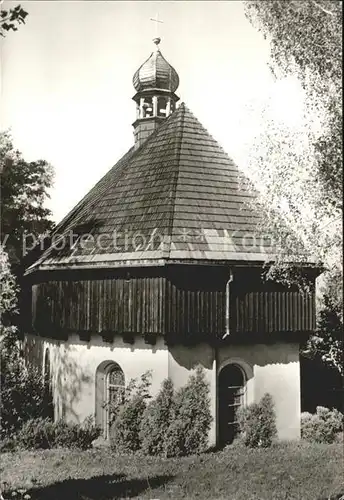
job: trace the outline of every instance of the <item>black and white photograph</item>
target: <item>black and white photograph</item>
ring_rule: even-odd
[[[195,1],[1,0],[0,5],[0,180],[1,214],[0,269],[0,500],[104,500],[127,499],[158,500],[344,500],[344,349],[343,316],[342,0],[231,0]]]

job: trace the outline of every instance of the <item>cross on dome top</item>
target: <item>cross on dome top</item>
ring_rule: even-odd
[[[153,42],[157,44],[157,45],[160,43],[161,39],[159,36],[159,23],[162,24],[165,22],[161,20],[160,21],[158,12],[157,11],[156,18],[150,18],[150,22],[151,21],[155,22],[155,38],[154,36]]]

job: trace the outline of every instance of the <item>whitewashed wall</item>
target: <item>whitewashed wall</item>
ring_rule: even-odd
[[[268,345],[260,344],[248,346],[234,346],[222,347],[218,354],[218,368],[228,361],[236,362],[242,366],[249,378],[247,386],[247,402],[259,401],[266,392],[270,393],[274,399],[276,412],[278,437],[282,439],[300,439],[300,424],[301,406],[300,383],[299,344],[293,343],[277,343]]]
[[[224,346],[217,350],[206,344],[200,344],[194,347],[189,347],[178,345],[167,348],[161,338],[154,347],[148,345],[139,337],[133,345],[123,343],[121,338],[116,339],[112,345],[104,342],[101,337],[95,335],[89,343],[80,341],[78,335],[72,335],[66,343],[32,336],[27,336],[27,353],[30,358],[43,362],[45,349],[49,348],[55,410],[55,417],[80,422],[95,412],[95,378],[97,367],[104,361],[113,361],[119,364],[123,371],[127,383],[130,379],[139,377],[150,369],[152,373],[152,396],[156,395],[164,379],[170,377],[177,389],[186,384],[189,377],[200,363],[204,367],[206,379],[210,384],[211,406],[213,422],[209,438],[209,445],[216,444],[217,422],[217,377],[222,367],[229,363],[237,363],[244,369],[247,379],[246,404],[257,401],[268,391],[274,399],[276,411],[278,435],[280,439],[298,439],[300,435],[300,385],[299,344],[286,343]]]
[[[161,338],[154,347],[145,344],[142,338],[136,340],[134,345],[126,344],[119,338],[111,345],[104,342],[100,336],[94,336],[89,343],[81,342],[77,335],[71,335],[67,342],[62,342],[30,336],[27,337],[27,350],[31,352],[31,356],[37,360],[38,356],[44,360],[44,350],[49,348],[53,391],[55,410],[55,418],[65,418],[70,421],[81,422],[88,416],[95,413],[95,377],[98,366],[106,360],[117,362],[124,372],[126,383],[131,379],[139,377],[145,372],[151,370],[152,374],[152,382],[151,391],[153,396],[159,391],[161,383],[168,375],[168,351]]]

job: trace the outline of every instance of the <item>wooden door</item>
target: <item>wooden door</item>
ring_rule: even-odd
[[[232,443],[238,431],[238,427],[236,417],[236,411],[244,404],[245,390],[245,378],[243,370],[238,366],[233,364],[229,364],[221,369],[218,379],[218,409],[219,441],[220,447]]]

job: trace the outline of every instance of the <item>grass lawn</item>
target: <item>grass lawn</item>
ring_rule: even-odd
[[[33,500],[103,500],[126,498],[159,499],[176,499],[280,500],[284,499],[315,500],[339,499],[344,493],[343,475],[344,465],[342,444],[320,445],[301,443],[280,443],[267,450],[261,449],[252,450],[235,446],[229,447],[222,451],[177,459],[165,459],[134,456],[116,456],[107,449],[80,451],[59,450],[27,451],[3,454],[1,458],[1,482],[7,482],[8,486],[4,493],[4,499],[14,498],[11,494],[13,489],[26,488]]]

